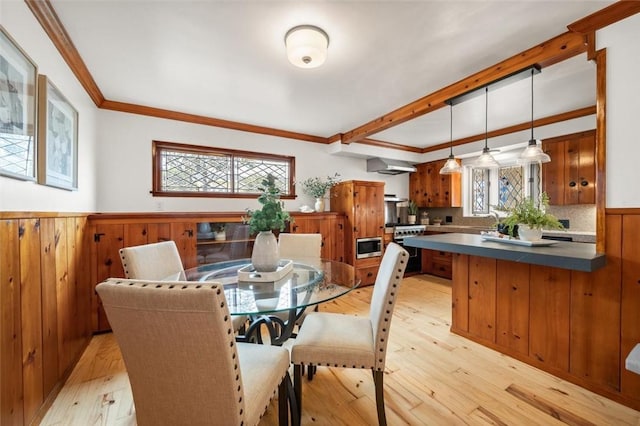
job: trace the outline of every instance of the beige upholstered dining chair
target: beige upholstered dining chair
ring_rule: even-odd
[[[302,367],[306,366],[312,371],[317,366],[324,366],[371,369],[375,384],[378,421],[381,426],[386,425],[386,418],[384,402],[383,383],[387,344],[393,311],[399,288],[406,267],[408,252],[395,243],[390,243],[386,249],[378,273],[373,291],[368,317],[330,313],[312,313],[308,314],[292,346],[291,357],[294,368],[294,386],[299,409],[302,413]]]
[[[121,350],[131,385],[138,425],[257,425],[274,395],[278,392],[280,425],[287,425],[289,416],[287,401],[291,402],[291,422],[297,424],[299,420],[288,371],[290,365],[288,350],[282,347],[235,342],[222,284],[209,282],[198,285],[186,282],[150,281],[111,278],[96,287]]]
[[[166,280],[179,281],[186,280],[184,268],[177,248],[174,241],[166,241],[161,242],[123,248],[119,250],[121,260],[126,278],[145,280]],[[237,315],[232,317],[234,331],[241,331],[249,317]]]
[[[278,237],[278,245],[280,257],[282,259],[291,259],[295,260],[300,259],[320,259],[321,255],[322,239],[321,234],[303,234],[281,233]]]

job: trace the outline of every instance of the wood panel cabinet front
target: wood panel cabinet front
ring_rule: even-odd
[[[310,214],[291,214],[294,220],[290,227],[291,233],[319,233],[322,237],[321,258],[341,261],[344,259],[344,246],[343,239],[344,225],[343,216],[332,213],[323,213],[317,214],[314,213]]]
[[[542,188],[549,196],[551,205],[595,204],[595,131],[588,131],[544,140],[542,145],[544,150],[551,158],[551,162],[542,165]]]
[[[439,160],[416,165],[416,172],[410,173],[409,186],[409,190],[410,198],[417,203],[419,207],[461,207],[461,174],[445,175],[438,174],[440,170],[444,165],[447,160]]]

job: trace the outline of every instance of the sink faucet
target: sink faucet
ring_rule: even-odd
[[[496,220],[496,225],[499,224],[501,219],[497,212],[494,210],[495,211],[490,211],[489,215],[493,216]]]

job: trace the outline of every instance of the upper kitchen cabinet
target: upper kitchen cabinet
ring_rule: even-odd
[[[543,141],[543,149],[551,158],[551,162],[542,165],[542,188],[549,196],[551,205],[595,204],[595,131],[587,131],[548,139]]]
[[[440,160],[416,165],[417,171],[410,174],[409,185],[409,193],[412,200],[416,202],[419,207],[461,207],[461,174],[445,175],[440,175],[438,171],[443,167],[447,160]]]

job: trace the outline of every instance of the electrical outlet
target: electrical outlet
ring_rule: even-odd
[[[452,223],[452,216],[445,216],[445,223]]]
[[[565,229],[569,229],[570,225],[570,220],[568,219],[559,219],[559,222],[563,225]]]
[[[164,206],[162,201],[157,201],[156,204],[156,211],[162,211],[164,210]]]

